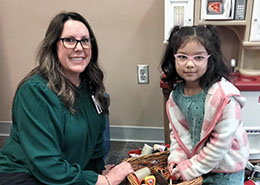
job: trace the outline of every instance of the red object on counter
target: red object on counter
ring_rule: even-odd
[[[254,76],[244,75],[238,72],[236,72],[232,74],[233,80],[232,84],[233,83],[240,91],[260,91],[260,76]]]
[[[160,82],[160,86],[162,89],[173,90],[169,87],[168,83],[167,83],[162,80],[165,76],[164,72],[163,74],[162,72]]]
[[[160,82],[160,87],[163,89],[167,89],[171,90],[171,89],[167,83],[162,81],[161,79]]]
[[[231,80],[234,85],[241,91],[260,91],[260,76],[254,76],[244,75],[238,72],[234,72],[236,73],[232,73],[232,75],[231,75],[233,79]],[[171,90],[171,89],[168,84],[160,80],[160,86],[162,89],[166,89]]]
[[[247,180],[249,181],[246,181],[245,180],[244,185],[255,185],[255,183],[251,180]]]

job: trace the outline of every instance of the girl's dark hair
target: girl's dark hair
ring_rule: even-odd
[[[69,20],[74,20],[82,22],[87,28],[89,32],[91,40],[92,56],[90,61],[88,65],[85,69],[80,75],[81,81],[86,83],[86,84],[95,96],[100,103],[103,110],[106,112],[108,111],[108,103],[107,99],[105,95],[105,88],[103,82],[103,73],[98,64],[98,47],[96,39],[93,31],[89,24],[85,18],[79,14],[75,12],[61,12],[54,17],[50,23],[46,32],[45,37],[41,43],[38,51],[37,58],[38,66],[33,69],[19,84],[17,89],[27,80],[33,75],[37,73],[41,74],[45,78],[47,79],[47,83],[48,87],[58,95],[61,100],[72,113],[75,113],[75,109],[74,111],[73,106],[75,99],[76,87],[68,80],[63,72],[62,67],[58,58],[57,51],[57,43],[60,39],[63,29],[65,22]]]
[[[220,81],[221,78],[224,77],[228,80],[230,80],[230,74],[227,66],[226,65],[224,56],[222,52],[221,46],[221,42],[219,34],[214,26],[210,25],[203,25],[199,26],[189,26],[183,27],[175,26],[172,30],[169,37],[168,43],[166,47],[164,55],[161,62],[161,68],[165,75],[165,78],[162,80],[166,82],[172,87],[180,80],[184,80],[176,73],[174,53],[175,55],[178,50],[182,45],[194,40],[200,42],[204,46],[206,50],[209,55],[207,69],[204,75],[200,79],[200,85],[202,89],[207,88],[216,82]]]

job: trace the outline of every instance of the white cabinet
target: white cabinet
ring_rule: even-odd
[[[169,37],[170,32],[173,27],[177,25],[186,26],[193,26],[194,0],[165,0],[165,24],[164,37],[164,41],[167,41]]]
[[[260,41],[260,13],[259,9],[260,5],[260,0],[254,0],[253,12],[252,17],[250,36],[250,41]]]
[[[246,10],[245,19],[239,20],[241,19],[235,20],[203,20],[201,17],[201,12],[204,0],[196,0],[194,7],[194,25],[201,25],[210,24],[218,26],[219,28],[223,28],[223,27],[227,28],[235,34],[232,35],[236,35],[236,42],[227,42],[229,43],[233,43],[236,47],[238,42],[238,49],[233,53],[236,53],[235,59],[238,61],[236,68],[241,74],[255,76],[260,76],[260,13],[259,9],[260,5],[260,0],[246,0]],[[234,47],[223,51],[227,55],[227,57]],[[228,35],[224,32],[222,32],[222,35]]]

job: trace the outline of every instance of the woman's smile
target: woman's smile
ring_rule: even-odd
[[[77,62],[83,62],[81,61],[85,60],[86,57],[69,57],[70,60]]]

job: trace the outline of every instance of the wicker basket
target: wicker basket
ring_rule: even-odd
[[[130,163],[135,171],[141,168],[140,165],[141,163],[147,164],[151,163],[155,161],[157,162],[156,166],[159,167],[166,167],[167,165],[167,161],[169,153],[169,151],[164,151],[166,152],[158,152],[153,154],[145,155],[144,156],[128,158],[124,160]],[[195,179],[190,181],[185,181],[177,184],[180,185],[201,185],[203,180],[202,177],[199,177]],[[139,185],[136,179],[135,175],[131,174],[130,173],[127,177],[126,182],[127,185]],[[154,167],[155,166],[148,166],[152,173]]]

